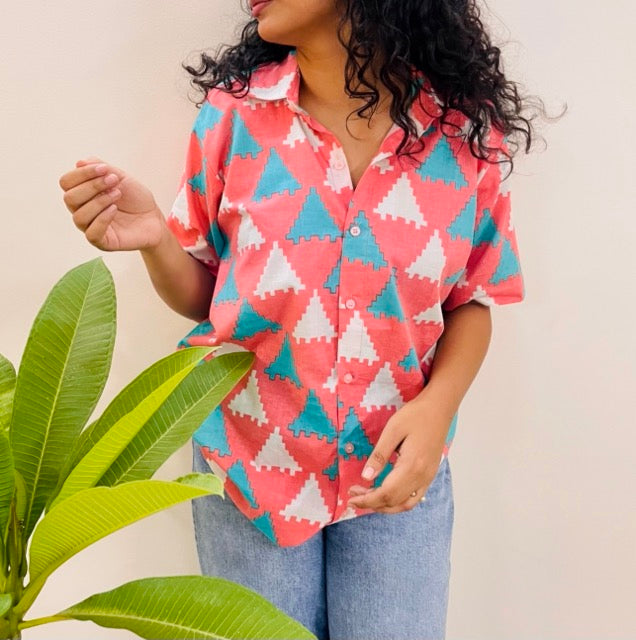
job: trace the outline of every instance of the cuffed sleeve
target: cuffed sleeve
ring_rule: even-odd
[[[511,198],[507,180],[503,180],[502,174],[510,166],[508,162],[500,163],[493,162],[480,159],[476,203],[476,212],[471,251],[464,269],[442,304],[442,311],[450,311],[467,302],[475,301],[486,306],[503,305],[522,301],[526,295],[516,234],[511,216]],[[508,151],[505,140],[498,129],[492,129],[489,146],[497,148],[494,159],[506,160],[502,150]]]
[[[217,276],[220,261],[219,250],[214,241],[218,236],[217,217],[223,191],[222,168],[223,139],[222,130],[222,111],[213,104],[215,90],[211,90],[206,101],[202,105],[191,129],[185,156],[184,168],[179,183],[177,196],[166,219],[167,226],[185,250],[196,259],[206,266],[212,275]]]

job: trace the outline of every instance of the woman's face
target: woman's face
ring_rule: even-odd
[[[263,40],[283,45],[298,47],[309,45],[313,41],[323,40],[326,35],[330,41],[335,36],[339,19],[339,13],[336,4],[336,0],[249,0],[252,11],[258,21],[258,32]]]

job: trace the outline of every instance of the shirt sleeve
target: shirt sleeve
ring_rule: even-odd
[[[213,103],[215,94],[212,88],[200,109],[191,128],[186,150],[184,167],[178,186],[178,193],[166,219],[167,226],[184,250],[204,265],[212,275],[217,276],[220,261],[218,241],[219,236],[217,222],[218,212],[223,192],[222,163],[221,159],[224,140],[222,133],[222,113]]]
[[[510,166],[508,162],[492,162],[492,156],[503,161],[507,157],[501,152],[509,150],[499,129],[493,129],[489,145],[497,149],[491,156],[491,160],[479,160],[479,173],[476,197],[476,212],[471,251],[464,269],[441,305],[443,311],[450,311],[473,300],[485,306],[504,305],[522,301],[525,297],[525,286],[521,270],[518,243],[511,215],[511,197],[507,182],[502,175]]]

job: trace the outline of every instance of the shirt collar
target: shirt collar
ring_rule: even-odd
[[[247,93],[251,98],[260,101],[270,101],[285,100],[290,108],[295,112],[309,115],[299,106],[300,72],[296,55],[296,49],[292,49],[284,60],[280,62],[269,63],[259,68],[252,76],[249,89]],[[415,124],[417,132],[417,138],[421,137],[441,114],[441,101],[425,74],[412,66],[413,87],[419,92],[419,96],[413,101],[408,111]],[[391,131],[401,128],[395,123]]]

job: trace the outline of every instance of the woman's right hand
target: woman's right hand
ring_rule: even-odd
[[[149,189],[119,168],[104,162],[100,158],[91,157],[76,163],[76,168],[61,176],[58,183],[64,191],[63,199],[68,210],[72,213],[74,224],[84,233],[86,238],[91,244],[104,251],[115,251],[145,249],[157,247],[166,229],[165,220]],[[114,180],[108,176],[115,176]]]

